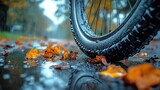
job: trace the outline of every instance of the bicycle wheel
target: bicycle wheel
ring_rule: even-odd
[[[158,31],[160,27],[160,23],[159,25],[160,19],[160,2],[157,0],[70,0],[71,12],[70,18],[72,33],[73,31],[74,38],[77,44],[83,52],[87,55],[91,57],[95,57],[97,55],[102,55],[106,56],[107,60],[112,61],[110,62],[117,61],[118,61],[133,55],[138,52],[140,51],[140,49],[144,48],[144,45],[148,44],[151,39],[155,36]]]

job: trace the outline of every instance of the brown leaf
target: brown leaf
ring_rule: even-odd
[[[2,50],[1,55],[6,57],[7,55],[8,57],[9,52],[5,51],[3,51]]]
[[[71,55],[70,59],[72,60],[76,60],[77,54],[78,56],[78,52],[72,52]]]
[[[32,46],[32,43],[30,42],[28,42],[28,46]]]
[[[20,40],[18,40],[14,42],[16,43],[14,44],[18,45],[22,45],[24,43]]]
[[[59,65],[53,65],[49,67],[52,68],[59,70],[64,69],[70,68],[69,67],[69,65],[67,63],[63,63]]]
[[[96,58],[92,59],[89,59],[88,62],[93,64],[100,63],[105,64],[103,65],[108,65],[107,61],[105,57],[106,56],[98,56],[97,54]]]
[[[56,55],[60,55],[61,53],[61,48],[59,46],[55,46],[51,49],[53,50],[53,54]]]
[[[50,58],[55,56],[51,53],[53,52],[45,52],[43,56],[46,58]]]
[[[8,41],[8,39],[0,39],[0,42],[7,43]]]
[[[3,48],[6,50],[13,48],[13,46],[9,45],[7,45]]]
[[[67,51],[66,50],[62,56],[62,60],[70,59],[69,58],[69,52]]]
[[[4,45],[2,44],[0,44],[0,47]]]

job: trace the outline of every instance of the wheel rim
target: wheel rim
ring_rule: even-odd
[[[140,0],[84,0],[83,2],[82,6],[84,11],[82,12],[85,12],[83,16],[85,16],[82,18],[86,18],[86,22],[87,22],[90,28],[86,31],[89,33],[91,32],[95,36],[105,36],[112,33],[113,32],[119,30],[118,28],[122,26],[125,21],[130,17],[133,11],[133,9],[135,9],[138,4],[135,3]]]

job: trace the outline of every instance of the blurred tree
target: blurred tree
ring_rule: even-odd
[[[63,3],[59,3],[57,6],[58,8],[54,15],[58,18],[61,17],[65,17],[64,21],[58,26],[58,32],[60,34],[55,37],[62,38],[69,39],[73,38],[70,26],[70,22],[69,18],[70,14],[69,4],[69,0],[62,0],[65,2]],[[54,0],[58,2],[59,1],[61,0]]]
[[[6,26],[7,21],[7,17],[8,5],[7,5],[2,1],[0,0],[0,31],[4,31],[7,30],[7,24]]]
[[[7,25],[13,27],[11,26],[17,25],[21,25],[23,27],[21,31],[22,31],[22,34],[29,36],[43,36],[44,31],[48,26],[47,18],[44,16],[42,12],[43,10],[38,7],[39,3],[40,3],[44,0],[2,0],[2,2],[0,4],[2,3],[3,5],[3,7],[2,8],[6,10],[1,10],[0,11],[5,11],[5,15],[2,16],[2,13],[1,16],[1,17],[6,20],[3,20],[3,23],[4,21],[3,25]],[[5,7],[9,7],[7,9],[3,8]],[[0,5],[1,7],[2,5]]]
[[[69,10],[69,0],[64,0],[64,3],[59,3],[57,6],[58,8],[56,12],[55,13],[56,18],[57,17],[63,16],[67,17],[65,18],[68,19],[70,15]],[[57,1],[59,0],[54,0]]]

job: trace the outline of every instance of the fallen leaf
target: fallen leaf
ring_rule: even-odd
[[[53,50],[53,54],[56,55],[60,55],[61,53],[61,48],[59,46],[55,46],[51,49]]]
[[[78,54],[78,52],[72,52],[70,58],[72,60],[76,60],[76,58]]]
[[[141,64],[134,67],[129,68],[128,70],[128,74],[124,77],[124,81],[129,84],[137,86],[138,89],[141,90],[150,90],[152,86],[156,85],[160,83],[160,70],[153,67],[151,64],[147,63],[145,64]]]
[[[0,47],[4,45],[2,44],[0,44]]]
[[[7,50],[13,48],[13,46],[9,45],[7,45],[3,47],[5,48],[3,49]]]
[[[22,45],[24,43],[20,40],[18,40],[14,42],[16,43],[14,44],[18,45]]]
[[[64,63],[62,63],[59,65],[54,65],[50,66],[50,68],[59,69],[57,70],[65,69],[69,68],[69,65],[68,64],[63,62]]]
[[[8,57],[9,52],[8,52],[4,50],[4,51],[1,52],[1,55],[6,57],[7,55]]]
[[[26,54],[26,59],[32,59],[32,60],[38,57],[39,55],[40,57],[41,52],[40,51],[33,48],[31,48]]]
[[[99,72],[100,75],[109,76],[113,78],[120,78],[126,75],[127,73],[122,67],[118,66],[111,64],[113,65],[109,65],[106,70]]]
[[[28,46],[32,46],[32,43],[30,42],[28,42]]]
[[[1,39],[0,42],[6,43],[10,40],[7,39]]]
[[[70,59],[69,58],[69,52],[67,51],[66,50],[62,56],[62,60]]]
[[[47,46],[47,44],[46,43],[41,41],[40,44],[42,46]]]
[[[87,61],[93,64],[100,63],[105,64],[103,65],[108,65],[107,61],[105,57],[106,56],[98,56],[97,54],[96,58],[90,59]]]
[[[54,57],[53,53],[52,46],[50,43],[46,49],[45,48],[44,56],[45,58],[49,58]]]
[[[53,52],[50,52],[46,51],[43,56],[46,58],[51,58],[55,56],[51,53]]]

